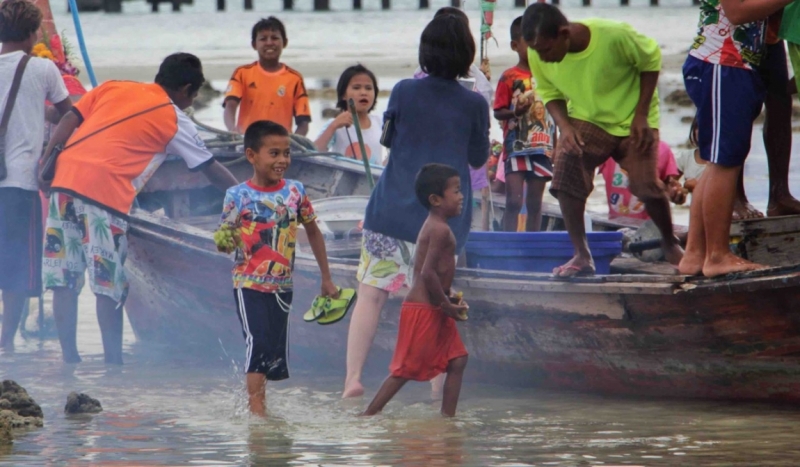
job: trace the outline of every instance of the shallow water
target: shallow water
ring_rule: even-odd
[[[17,354],[0,354],[0,379],[13,379],[21,383],[45,410],[45,428],[19,435],[12,448],[0,449],[0,465],[256,465],[260,466],[341,465],[586,466],[590,465],[703,466],[796,466],[800,455],[796,439],[800,410],[777,406],[707,402],[614,399],[569,393],[465,384],[456,420],[441,420],[424,384],[409,384],[381,416],[369,419],[355,417],[369,399],[340,402],[341,369],[294,368],[291,380],[269,385],[269,420],[252,420],[246,413],[241,370],[243,348],[227,349],[228,357],[209,359],[178,349],[161,348],[137,341],[126,321],[124,367],[105,367],[92,294],[83,292],[79,320],[79,348],[85,360],[81,365],[63,365],[57,340],[17,339]],[[197,53],[207,63],[236,65],[252,59],[248,35],[255,17],[278,11],[278,2],[256,1],[256,12],[242,12],[240,2],[229,2],[229,13],[214,14],[212,0],[198,0],[180,14],[149,14],[146,2],[125,2],[123,15],[82,14],[90,52],[97,66],[153,65],[168,53],[183,49]],[[290,28],[291,45],[286,60],[313,60],[315,56],[334,56],[344,60],[414,58],[417,36],[432,12],[415,12],[413,0],[394,1],[395,9],[389,13],[377,11],[377,1],[364,1],[367,12],[360,14],[347,11],[348,0],[332,0],[335,14],[310,14],[310,1],[298,1],[298,13],[280,14]],[[611,8],[616,2],[603,0],[598,8],[580,9],[570,0],[566,12],[574,18],[595,15],[620,18],[655,36],[668,54],[683,50],[690,41],[697,15],[685,0],[671,0],[655,10],[637,4],[627,9]],[[757,206],[765,209],[767,171],[759,127],[754,129],[753,152],[747,164],[747,191]],[[95,416],[66,418],[62,408],[70,391],[86,392],[101,401],[105,411]],[[671,144],[682,143],[689,128],[679,120],[687,111],[663,112],[662,137]],[[500,0],[494,29],[504,35],[511,18],[510,0]],[[379,370],[366,379],[369,397],[375,392],[388,362],[372,362]],[[221,108],[216,103],[198,114],[204,121],[221,126]],[[310,135],[317,134],[321,111],[333,103],[319,99],[311,102],[315,118]],[[70,20],[55,2],[56,23],[74,40]],[[603,212],[605,203],[601,184],[589,202],[592,209]],[[676,74],[662,76],[662,92],[680,81]],[[308,77],[310,81],[337,78],[338,68],[325,75]],[[675,221],[685,223],[688,209],[676,208]],[[380,76],[386,89],[401,76]],[[796,187],[799,176],[794,163],[790,179]],[[474,17],[477,2],[465,2]],[[387,99],[382,98],[377,111],[384,109]]]
[[[0,356],[0,379],[15,379],[44,407],[45,427],[19,436],[11,449],[0,450],[0,465],[110,465],[295,466],[340,465],[587,466],[591,465],[692,466],[795,466],[800,452],[795,437],[800,411],[769,405],[619,399],[465,383],[456,419],[446,421],[437,415],[438,404],[430,401],[426,384],[409,384],[380,416],[368,419],[355,416],[369,400],[340,401],[340,377],[327,371],[321,376],[307,368],[292,368],[292,379],[268,387],[269,420],[261,421],[247,417],[240,369],[242,349],[229,349],[231,357],[208,360],[174,349],[157,348],[136,342],[126,322],[124,367],[106,367],[102,362],[102,349],[90,294],[82,294],[78,344],[85,361],[78,365],[62,365],[57,341],[17,340],[17,354]],[[62,407],[70,391],[85,392],[100,400],[105,411],[93,416],[65,418]],[[380,371],[366,380],[370,397],[380,382]]]

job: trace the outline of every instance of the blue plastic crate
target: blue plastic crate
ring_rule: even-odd
[[[471,268],[525,272],[551,272],[555,268],[564,264],[572,257],[574,251],[567,232],[471,232],[466,245],[467,266]],[[622,251],[622,232],[588,232],[587,237],[598,274],[608,274],[610,270],[610,263]]]

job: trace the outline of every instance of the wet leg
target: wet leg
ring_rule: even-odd
[[[541,230],[542,216],[542,201],[546,183],[543,179],[530,177],[528,183],[526,201],[527,214],[526,227],[526,231],[531,232],[536,232]]]
[[[732,212],[732,219],[737,220],[759,218],[763,218],[764,214],[750,204],[745,192],[744,186],[743,167],[737,180],[736,191]]]
[[[442,399],[443,391],[443,387],[446,374],[442,373],[430,380],[431,386],[431,400],[438,400]]]
[[[348,336],[346,365],[347,369],[343,398],[363,396],[364,390],[361,380],[363,368],[370,348],[373,342],[382,309],[389,295],[386,291],[364,284],[360,284],[358,290],[358,297],[353,309]]]
[[[62,351],[62,358],[65,363],[77,363],[81,362],[76,343],[77,321],[78,297],[76,292],[65,287],[57,287],[53,289],[53,304],[54,318]]]
[[[384,382],[376,395],[365,411],[362,415],[367,416],[372,416],[382,411],[385,406],[404,385],[409,380],[402,378],[389,376]]]
[[[106,363],[119,365],[123,365],[122,352],[123,318],[123,310],[116,301],[109,297],[102,295],[96,295],[96,302],[98,322],[100,326]]]
[[[705,184],[706,177],[704,173],[699,179],[692,194],[692,199],[690,209],[690,216],[689,229],[685,253],[679,265],[679,270],[681,274],[688,275],[697,275],[701,274],[706,255],[705,232],[703,217],[703,199],[705,191]]]
[[[558,277],[567,277],[582,273],[595,272],[594,263],[589,248],[584,225],[585,199],[580,199],[562,191],[558,191],[557,196],[567,230],[571,241],[573,245],[575,254],[573,258],[564,265],[559,267],[554,270],[554,275]]]
[[[14,339],[16,335],[24,308],[26,297],[22,294],[9,291],[3,291],[3,312],[2,331],[0,334],[0,349],[7,351],[14,351]]]
[[[683,251],[680,247],[677,239],[674,234],[670,206],[665,192],[662,197],[654,198],[650,198],[644,201],[646,210],[648,214],[659,229],[662,237],[662,251],[664,252],[665,258],[669,263],[677,266],[680,262],[683,256]]]
[[[442,415],[449,417],[453,417],[455,415],[461,388],[464,371],[468,360],[468,356],[463,356],[450,361],[447,368],[447,374],[444,385],[442,406],[441,411]]]
[[[768,94],[765,101],[766,117],[763,129],[763,136],[767,157],[769,173],[769,200],[766,214],[771,217],[776,216],[800,214],[800,202],[790,194],[788,177],[790,165],[792,136],[791,120],[792,108],[792,97],[788,91],[784,93],[773,92]]]
[[[706,185],[703,198],[703,222],[705,230],[706,244],[706,254],[703,269],[704,276],[712,277],[734,272],[738,272],[758,269],[764,267],[733,255],[729,248],[733,201],[736,194],[735,189],[741,167],[725,167],[711,162],[706,169],[704,175]]]
[[[266,417],[266,383],[267,385],[266,375],[259,373],[246,373],[246,383],[248,394],[248,403],[251,414],[262,417]]]
[[[524,186],[524,173],[518,172],[514,172],[506,175],[506,204],[503,219],[503,230],[506,232],[517,232],[519,215],[522,207]]]

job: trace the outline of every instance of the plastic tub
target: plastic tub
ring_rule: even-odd
[[[572,258],[574,251],[567,232],[471,232],[466,245],[467,266],[471,268],[525,272],[541,272],[550,273],[555,268],[564,264]],[[587,237],[594,260],[597,274],[608,274],[610,270],[610,262],[622,252],[622,232],[587,232]]]

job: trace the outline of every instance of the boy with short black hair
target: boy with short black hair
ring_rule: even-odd
[[[467,304],[451,291],[455,268],[456,239],[447,222],[461,213],[464,203],[459,172],[452,167],[441,164],[427,164],[418,173],[415,184],[415,191],[420,203],[429,210],[429,214],[418,236],[414,261],[413,284],[402,306],[397,342],[390,368],[390,374],[363,415],[375,415],[383,408],[408,380],[427,381],[446,371],[441,412],[446,416],[455,416],[464,370],[467,363],[468,355],[459,335],[455,321],[466,320]]]
[[[227,190],[223,206],[222,225],[240,232],[242,246],[237,249],[237,261],[233,269],[234,296],[247,347],[245,367],[250,412],[260,416],[265,416],[265,392],[267,380],[277,381],[289,378],[288,357],[288,321],[292,298],[292,274],[298,223],[303,225],[312,251],[319,265],[322,279],[322,296],[338,296],[338,291],[331,279],[323,236],[316,223],[314,210],[302,184],[294,180],[284,179],[284,175],[290,164],[290,138],[287,130],[276,122],[256,121],[247,128],[244,139],[246,157],[253,166],[254,173],[251,179]]]
[[[527,182],[527,193],[525,202],[527,210],[527,217],[525,231],[539,231],[541,226],[541,207],[546,182],[552,179],[553,166],[550,158],[556,141],[555,125],[551,122],[543,103],[536,98],[535,85],[528,63],[528,48],[522,37],[522,17],[517,17],[510,26],[511,49],[518,54],[518,64],[502,73],[498,83],[494,103],[494,117],[500,121],[504,131],[503,158],[506,182],[506,207],[503,219],[503,230],[513,232],[518,231],[518,220],[522,205],[524,188]]]
[[[293,117],[296,125],[295,133],[303,136],[307,134],[311,117],[308,98],[302,75],[297,71],[280,62],[282,51],[288,44],[285,26],[276,17],[263,18],[253,26],[251,34],[251,47],[258,52],[258,61],[237,68],[231,77],[223,104],[225,125],[229,131],[241,133],[252,123],[261,120],[277,122],[291,132]]]

